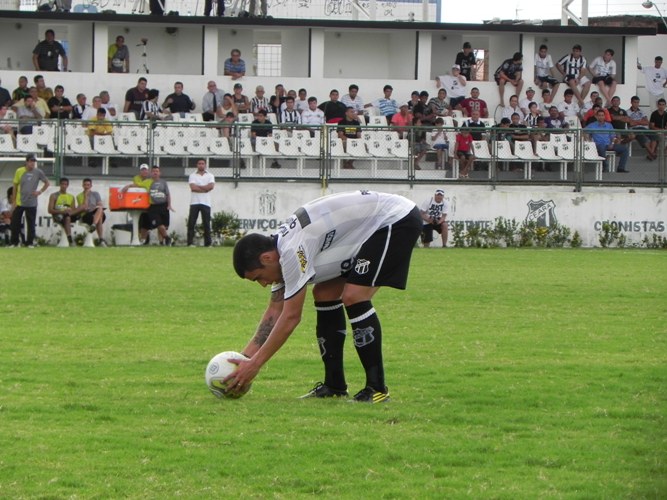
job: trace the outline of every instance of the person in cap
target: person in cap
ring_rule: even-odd
[[[461,68],[458,64],[454,64],[451,69],[451,74],[447,75],[438,76],[435,80],[437,88],[445,88],[450,99],[450,105],[451,109],[456,109],[461,110],[460,104],[465,99],[467,80],[461,73]]]
[[[30,248],[34,248],[35,230],[38,201],[38,197],[46,191],[49,187],[50,183],[43,171],[37,167],[37,161],[34,154],[28,154],[26,157],[26,164],[16,170],[13,181],[12,202],[11,237],[10,244],[13,246],[19,246],[22,219],[25,213],[25,217],[27,228],[27,233],[25,243]],[[43,185],[39,190],[40,181]]]
[[[365,373],[365,387],[354,396],[353,402],[371,404],[388,402],[389,394],[385,379],[382,350],[382,327],[372,300],[381,287],[405,289],[412,252],[422,229],[422,219],[415,203],[399,195],[362,190],[330,195],[313,200],[296,209],[274,235],[249,234],[240,239],[234,248],[233,259],[234,268],[239,277],[271,288],[271,298],[255,334],[241,352],[250,359],[245,361],[237,360],[238,368],[226,381],[233,392],[243,393],[269,359],[273,357],[296,329],[301,319],[309,284],[314,284],[312,290],[317,317],[316,336],[325,371],[324,382],[317,385],[302,398],[327,398],[344,397],[348,394],[343,362],[344,345],[346,338],[346,314],[351,324],[351,336]]]
[[[516,95],[520,95],[524,82],[522,78],[523,66],[522,67],[523,56],[521,52],[515,52],[511,58],[504,61],[496,70],[494,74],[494,79],[498,86],[500,101],[500,106],[505,106],[504,101],[504,93],[506,84],[509,83],[516,88]]]
[[[235,107],[237,113],[246,113],[250,111],[250,101],[247,96],[243,94],[243,87],[240,83],[236,83],[233,87],[232,101]]]
[[[519,106],[525,117],[530,114],[530,103],[534,101],[537,105],[535,89],[532,87],[528,87],[526,90],[525,97],[519,100]]]
[[[420,207],[420,213],[424,222],[422,230],[421,239],[424,247],[428,248],[433,240],[433,231],[437,232],[441,235],[442,247],[446,248],[448,237],[448,225],[447,216],[449,213],[449,203],[444,199],[444,189],[436,189],[434,195],[424,200]]]

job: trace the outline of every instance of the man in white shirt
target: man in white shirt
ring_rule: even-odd
[[[535,98],[535,91],[532,87],[528,87],[525,94],[527,96],[519,101],[519,106],[524,116],[528,116],[530,113],[529,106],[531,102],[535,102],[539,105],[540,104]]]
[[[548,47],[542,43],[539,48],[538,52],[535,56],[535,84],[541,89],[551,89],[551,94],[556,95],[560,83],[553,75],[553,68],[555,67],[550,54],[548,54]]]
[[[302,125],[320,126],[325,123],[325,116],[323,111],[317,107],[317,97],[311,96],[308,100],[309,108],[301,113],[301,121]],[[313,131],[311,128],[311,136],[313,136]]]
[[[208,247],[212,245],[211,230],[211,208],[212,202],[210,192],[214,189],[215,183],[215,177],[207,170],[206,159],[197,159],[197,170],[189,176],[189,184],[191,192],[191,201],[188,218],[187,233],[187,244],[190,248],[194,246],[194,238],[196,223],[200,213],[201,214],[204,237],[204,246]]]
[[[612,49],[607,49],[602,56],[596,57],[589,66],[589,70],[593,77],[592,80],[593,85],[597,84],[603,97],[604,97],[606,105],[610,104],[611,100],[615,93],[617,85],[617,82],[615,78],[617,70],[615,61],[613,60],[614,52]]]
[[[100,96],[94,96],[92,106],[86,107],[81,117],[81,120],[88,121],[96,119],[97,115],[97,111],[102,107],[102,101]]]
[[[465,99],[467,79],[460,73],[460,66],[455,64],[452,68],[450,75],[444,75],[436,77],[436,88],[445,88],[450,99],[450,105],[451,109],[460,109],[459,104]]]
[[[343,364],[343,351],[346,334],[345,312],[350,321],[355,348],[366,373],[365,387],[355,395],[353,401],[361,403],[382,403],[390,400],[385,381],[382,354],[382,328],[371,300],[381,286],[405,290],[412,251],[422,230],[422,219],[416,203],[397,195],[363,190],[331,195],[316,199],[297,209],[278,230],[276,235],[249,234],[240,239],[234,248],[233,263],[237,274],[264,287],[271,284],[271,299],[254,336],[242,352],[249,360],[236,362],[239,368],[224,381],[232,392],[243,392],[265,364],[283,345],[299,324],[309,284],[313,284],[313,294],[317,315],[316,334],[325,370],[324,383],[316,385],[304,398],[323,398],[344,397],[348,395]]]
[[[435,194],[424,201],[420,207],[420,212],[424,223],[421,237],[424,247],[428,248],[433,240],[433,232],[434,230],[441,235],[442,243],[442,248],[446,248],[448,239],[448,225],[447,216],[449,213],[449,204],[444,198],[444,189],[436,189]]]
[[[117,113],[120,108],[115,104],[110,102],[110,95],[108,91],[104,90],[99,94],[101,101],[101,107],[107,111],[107,119],[114,120],[118,118]]]
[[[308,108],[308,104],[307,91],[304,87],[298,90],[298,97],[295,101],[295,107],[300,114]]]
[[[348,93],[341,98],[341,102],[348,107],[352,107],[356,110],[358,114],[363,114],[364,108],[364,103],[362,98],[358,94],[359,87],[355,83],[349,86]]]
[[[656,56],[654,67],[644,67],[638,62],[637,67],[644,73],[646,81],[646,87],[650,97],[650,106],[652,111],[657,109],[657,101],[664,97],[664,90],[667,85],[667,68],[662,67],[663,59],[661,56]]]
[[[565,117],[572,116],[578,116],[580,109],[578,103],[573,100],[574,95],[574,91],[571,89],[567,89],[564,93],[564,100],[557,104],[557,108],[559,112],[559,116],[562,121]]]

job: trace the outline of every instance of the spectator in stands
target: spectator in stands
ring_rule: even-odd
[[[561,119],[565,121],[567,117],[576,117],[578,118],[580,110],[579,104],[573,100],[575,92],[571,89],[566,89],[564,93],[563,100],[557,104],[557,108],[558,108]]]
[[[419,118],[422,125],[432,125],[434,121],[436,116],[434,112],[429,104],[429,93],[426,91],[421,91],[419,95],[419,102],[413,107],[412,112],[413,116]]]
[[[595,58],[590,65],[588,70],[592,76],[592,85],[598,85],[600,92],[604,97],[606,103],[609,104],[616,90],[617,85],[616,76],[616,63],[613,59],[614,53],[613,49],[607,49],[602,55]]]
[[[207,170],[206,159],[197,159],[196,171],[190,174],[188,181],[191,193],[191,197],[190,204],[187,227],[187,243],[188,247],[194,247],[194,238],[196,223],[199,216],[201,213],[202,224],[204,236],[204,247],[210,247],[212,243],[211,232],[211,212],[212,200],[210,192],[215,188],[215,177]]]
[[[68,60],[65,49],[59,42],[55,41],[55,33],[51,28],[45,31],[45,40],[39,42],[35,47],[33,51],[32,61],[34,66],[35,71],[59,71],[59,64],[62,59],[62,70],[66,72],[68,65]]]
[[[533,145],[534,150],[537,142],[540,141],[549,141],[549,134],[543,129],[547,129],[545,119],[543,116],[539,115],[536,122],[535,126],[531,130],[530,135],[530,139]]]
[[[585,105],[581,106],[580,115],[583,117],[588,111],[592,109],[592,108],[599,96],[599,92],[595,91],[591,91],[589,95],[589,99],[585,100],[584,104]],[[602,102],[600,101],[599,105],[602,105]]]
[[[92,101],[92,105],[85,108],[81,117],[81,120],[86,121],[94,120],[97,116],[98,109],[102,109],[102,101],[100,96],[94,96]]]
[[[287,96],[284,86],[281,84],[277,84],[275,87],[275,94],[271,96],[270,103],[273,109],[273,113],[279,113],[281,109],[281,105],[284,103]]]
[[[307,89],[301,88],[298,92],[298,96],[295,102],[295,108],[301,113],[309,108],[308,103]]]
[[[419,104],[420,102],[420,93],[416,90],[411,93],[411,97],[409,101],[407,102],[408,108],[412,113],[413,108]]]
[[[222,104],[218,109],[217,117],[224,119],[230,112],[234,115],[234,117],[238,116],[239,111],[235,103],[234,98],[232,94],[226,93],[223,98]]]
[[[255,115],[255,120],[252,122],[250,130],[251,136],[251,142],[254,147],[256,137],[271,137],[272,133],[273,127],[271,123],[267,118],[267,111],[261,108]]]
[[[504,93],[506,84],[509,83],[515,87],[516,95],[520,95],[524,83],[522,77],[522,73],[523,69],[522,65],[523,55],[519,52],[514,52],[512,59],[506,59],[497,69],[494,74],[494,78],[498,86],[501,106],[505,106]]]
[[[103,247],[107,246],[106,242],[103,237],[104,231],[103,225],[106,219],[103,202],[100,193],[92,190],[93,184],[91,178],[84,178],[82,182],[83,191],[76,196],[77,208],[72,211],[72,221],[80,220],[85,224],[89,226],[91,233],[96,231],[99,239],[99,246]]]
[[[421,238],[424,247],[428,248],[433,240],[433,230],[441,234],[442,248],[446,248],[448,239],[448,225],[447,216],[449,213],[449,204],[444,198],[444,189],[436,189],[434,196],[427,199],[421,204],[420,209],[421,216],[424,222]]]
[[[519,100],[519,106],[524,117],[527,117],[530,113],[529,107],[531,102],[537,102],[535,98],[535,90],[530,86],[526,91],[525,98]]]
[[[549,54],[547,45],[542,44],[539,48],[538,52],[535,56],[535,66],[534,71],[535,79],[535,83],[540,89],[545,90],[551,89],[551,94],[556,95],[560,82],[554,76],[554,69],[555,67],[551,55]]]
[[[86,109],[90,107],[87,103],[87,98],[84,93],[79,93],[76,97],[77,104],[73,106],[72,115],[72,119],[81,119],[84,114]]]
[[[347,139],[355,139],[361,137],[361,125],[357,117],[356,110],[352,107],[347,107],[344,119],[339,122],[337,130],[338,136],[343,142],[346,150],[347,148]],[[347,160],[343,162],[343,169],[354,169],[353,160]]]
[[[477,69],[476,57],[472,50],[472,45],[468,42],[464,42],[462,52],[457,53],[454,64],[460,66],[461,74],[467,81],[472,81],[476,79],[475,77]]]
[[[582,105],[592,83],[586,75],[588,72],[586,59],[582,54],[582,46],[575,43],[570,54],[563,57],[558,61],[557,66],[558,71],[563,75],[564,81],[574,93],[580,106]],[[581,84],[581,90],[578,88]]]
[[[528,127],[532,128],[537,126],[538,119],[542,117],[537,102],[530,102],[528,106],[528,114],[525,118],[525,122]]]
[[[542,92],[542,102],[538,104],[540,109],[541,114],[546,117],[548,116],[550,107],[553,105],[553,97],[555,94],[555,92],[550,92],[549,89],[543,89]]]
[[[148,235],[150,230],[157,228],[160,245],[171,246],[172,241],[168,234],[168,230],[170,222],[170,212],[174,211],[171,204],[171,197],[167,181],[161,179],[160,166],[154,165],[151,169],[151,174],[152,182],[149,189],[150,201],[150,205],[143,220],[143,225],[140,219],[140,237],[146,244],[149,240]]]
[[[15,104],[25,98],[29,94],[28,79],[24,76],[20,76],[18,80],[18,86],[12,93],[12,100],[14,104]]]
[[[329,94],[330,100],[322,103],[318,107],[324,112],[326,123],[338,123],[346,117],[346,111],[347,107],[339,101],[339,91],[333,88]]]
[[[652,161],[657,158],[657,142],[655,134],[648,133],[649,127],[649,121],[648,117],[640,108],[640,98],[634,95],[631,99],[631,106],[628,110],[628,116],[629,120],[628,124],[630,128],[635,131],[635,139],[642,147],[646,149],[648,160]]]
[[[233,93],[232,98],[237,110],[237,113],[246,113],[250,112],[250,103],[248,98],[243,93],[243,87],[240,83],[236,83],[233,87]]]
[[[436,156],[435,169],[437,170],[446,168],[445,161],[445,151],[449,151],[449,144],[444,126],[444,121],[441,117],[437,117],[434,124],[436,128],[431,131],[431,143],[433,148],[436,152]]]
[[[357,114],[364,112],[364,102],[362,98],[358,95],[359,87],[355,84],[351,84],[348,89],[348,93],[341,98],[341,102],[347,107],[352,107],[356,110]]]
[[[137,119],[141,116],[144,102],[148,99],[147,79],[141,76],[138,80],[137,85],[126,92],[123,112],[128,113],[132,111]]]
[[[42,75],[36,75],[33,80],[34,82],[34,86],[37,90],[37,95],[42,99],[47,102],[50,98],[54,96],[54,92],[51,88],[46,86],[45,80]]]
[[[296,110],[295,105],[295,100],[292,96],[288,96],[285,102],[286,106],[282,111],[280,115],[280,124],[286,124],[297,125],[301,124],[301,114]]]
[[[595,144],[599,156],[605,158],[603,162],[603,172],[609,172],[608,162],[606,155],[607,151],[613,151],[620,157],[617,172],[622,173],[628,173],[626,166],[629,154],[629,149],[627,145],[621,143],[620,139],[613,133],[610,132],[614,130],[612,125],[605,121],[605,115],[602,110],[598,110],[596,114],[596,121],[586,126],[584,130],[589,134],[591,139]]]
[[[506,117],[500,119],[500,121],[497,125],[499,129],[504,129],[502,130],[497,130],[495,138],[498,141],[512,141],[512,134],[509,130],[511,123],[511,119]]]
[[[649,126],[651,130],[663,130],[663,131],[667,129],[667,121],[666,102],[664,98],[662,98],[657,101],[658,110],[653,111],[649,119]],[[657,136],[653,136],[654,140],[658,141],[657,140]]]
[[[608,109],[603,107],[601,97],[596,97],[592,108],[584,114],[582,118],[582,122],[586,125],[596,121],[596,114],[598,109],[602,109],[605,114],[605,121],[611,123],[611,116]]]
[[[390,123],[393,115],[398,112],[398,104],[396,100],[392,99],[393,87],[390,85],[385,85],[383,89],[384,97],[376,100],[371,103],[365,105],[365,108],[374,107],[378,109],[381,115],[385,116],[387,123]]]
[[[207,90],[202,99],[202,117],[204,121],[216,121],[220,112],[220,108],[223,103],[225,93],[220,89],[218,89],[215,81],[209,81],[207,84]]]
[[[479,110],[473,109],[471,118],[465,122],[463,126],[469,129],[471,135],[473,140],[482,140],[483,136],[483,131],[476,131],[476,129],[485,129],[486,125],[481,119]]]
[[[447,100],[447,94],[446,89],[442,88],[438,90],[437,96],[431,98],[428,104],[430,108],[432,115],[431,115],[434,121],[439,117],[444,117],[451,116],[451,111],[450,106]]]
[[[15,134],[15,127],[11,123],[7,122],[2,122],[7,116],[9,112],[14,113],[12,109],[5,107],[0,108],[0,134],[11,134],[13,137]]]
[[[301,115],[302,125],[309,125],[313,126],[313,127],[309,128],[311,137],[314,137],[314,126],[322,126],[325,122],[324,112],[317,107],[317,98],[313,96],[308,98],[309,109],[303,111]]]
[[[510,122],[509,128],[514,129],[511,137],[513,141],[525,141],[530,139],[530,135],[528,130],[520,115],[517,113],[513,113],[510,117],[511,124]]]
[[[422,170],[419,164],[430,148],[426,139],[426,132],[423,126],[424,124],[419,116],[414,116],[412,121],[413,131],[413,142],[412,146],[414,157],[414,170]]]
[[[223,17],[224,15],[225,7],[224,0],[205,0],[204,7],[204,16],[209,17],[213,8],[214,1],[217,8],[216,13],[217,17]]]
[[[234,124],[236,121],[236,116],[233,112],[229,112],[220,120],[221,125],[219,128],[222,137],[229,138],[234,136]],[[241,159],[241,164],[244,165],[244,161],[245,160]]]
[[[644,67],[638,62],[637,67],[644,73],[646,81],[646,87],[650,97],[650,106],[651,110],[655,110],[659,99],[663,98],[665,89],[667,86],[667,68],[662,67],[663,59],[661,56],[656,56],[654,62],[654,67]]]
[[[107,118],[107,111],[103,108],[96,109],[96,116],[88,121],[87,134],[91,139],[91,144],[94,136],[109,136],[113,134],[113,125]]]
[[[8,90],[3,87],[0,86],[0,108],[6,108],[12,105],[12,99],[10,94]],[[1,84],[1,79],[0,82]]]
[[[244,61],[241,57],[241,51],[238,49],[232,49],[230,54],[230,58],[226,59],[224,63],[224,76],[230,76],[232,80],[236,80],[243,77],[246,72],[246,66]]]
[[[399,135],[402,139],[407,132],[407,127],[412,125],[413,118],[413,114],[409,111],[407,103],[405,104],[401,104],[399,108],[399,112],[393,115],[391,121],[391,125],[396,128]]]
[[[278,118],[284,109],[285,109],[286,105],[286,99],[289,97],[293,97],[295,101],[295,105],[296,104],[297,96],[297,91],[293,89],[292,89],[287,92],[285,99],[280,106],[279,111],[275,114]]]
[[[545,123],[547,128],[551,128],[560,129],[568,127],[563,121],[560,116],[559,111],[557,107],[552,105],[549,109],[549,115],[545,119]]]
[[[509,100],[509,104],[503,108],[502,117],[510,118],[514,114],[518,114],[522,123],[525,118],[521,109],[518,103],[519,100],[517,95],[512,95]]]
[[[174,92],[168,95],[162,106],[163,108],[168,110],[172,114],[178,114],[182,116],[194,110],[196,106],[189,96],[183,93],[184,86],[182,82],[178,81],[174,85]]]
[[[250,112],[254,114],[262,108],[268,112],[272,109],[270,103],[269,99],[265,95],[265,91],[264,86],[258,85],[255,92],[255,96],[250,99]]]
[[[13,189],[11,185],[6,192],[6,198],[0,200],[0,235],[4,235],[4,244],[9,247],[10,243],[10,234],[12,211],[11,201]]]
[[[464,125],[456,136],[455,151],[460,165],[459,178],[464,179],[469,178],[469,171],[473,165],[474,159],[473,149],[472,146],[473,138],[468,127]]]
[[[22,223],[22,219],[25,214],[27,233],[25,243],[29,248],[34,248],[35,228],[38,201],[38,197],[49,189],[50,183],[43,171],[37,167],[37,161],[34,154],[28,154],[26,157],[26,164],[16,170],[13,181],[12,213],[11,226],[11,239],[10,243],[13,247],[19,245]],[[42,185],[41,189],[38,189],[40,181]],[[32,99],[29,96],[27,100]]]
[[[102,90],[99,95],[101,100],[101,107],[107,111],[107,119],[113,120],[117,118],[118,106],[110,101],[110,95],[108,91]]]
[[[19,133],[24,134],[32,134],[33,126],[38,125],[40,120],[44,117],[36,105],[33,97],[30,95],[24,98],[21,106],[15,106],[14,108],[17,116]]]
[[[461,102],[460,106],[463,113],[465,117],[471,117],[473,110],[479,111],[480,117],[483,118],[488,118],[489,113],[487,104],[484,100],[479,98],[480,92],[477,87],[473,87],[470,93],[470,97],[466,98]]]
[[[444,75],[436,77],[436,88],[445,88],[450,99],[450,105],[451,109],[461,109],[460,105],[465,98],[467,79],[461,74],[459,65],[456,64],[452,66],[450,75]]]
[[[32,103],[39,113],[41,118],[50,118],[50,111],[47,102],[43,99],[39,98],[37,94],[37,89],[34,87],[30,87],[29,92],[29,96],[32,99]],[[18,114],[18,110],[26,105],[26,100],[25,98],[21,101],[20,101],[13,106],[12,107]]]
[[[58,84],[55,88],[55,95],[49,100],[47,104],[49,108],[51,118],[60,119],[69,119],[73,108],[69,99],[64,97],[64,87]]]
[[[49,196],[48,209],[48,213],[51,215],[54,222],[62,227],[65,233],[70,246],[75,246],[71,233],[71,219],[72,211],[76,208],[76,204],[74,196],[67,192],[69,185],[69,179],[65,177],[61,177],[59,184],[59,190]]]
[[[125,40],[123,36],[119,35],[114,43],[109,46],[108,53],[108,73],[129,73],[130,61],[130,55],[128,47],[125,44]]]
[[[629,126],[630,119],[626,110],[620,107],[620,97],[614,95],[611,100],[611,105],[607,108],[611,118],[611,122],[614,129],[621,130],[626,130]],[[620,135],[621,143],[627,143],[634,139],[633,133],[628,135]]]
[[[141,120],[149,120],[153,121],[160,120],[171,120],[172,118],[171,113],[162,109],[158,102],[159,94],[159,89],[150,89],[148,92],[147,100],[142,103],[142,111],[140,117]]]

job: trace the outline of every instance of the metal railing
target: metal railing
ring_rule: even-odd
[[[335,123],[321,126],[257,125],[246,117],[234,122],[165,121],[161,122],[137,121],[83,122],[79,120],[43,120],[28,122],[0,119],[0,159],[17,159],[29,152],[51,160],[53,177],[82,175],[124,177],[134,172],[140,163],[160,164],[164,176],[174,179],[188,175],[202,157],[215,176],[239,182],[271,179],[323,183],[366,181],[429,183],[446,181],[497,185],[504,184],[568,184],[579,190],[586,185],[640,185],[664,187],[667,179],[665,160],[666,131],[624,130],[489,128],[471,130],[474,161],[469,171],[464,172],[466,155],[456,153],[457,137],[463,129],[455,127],[392,127],[370,124],[344,131]],[[594,141],[603,142],[607,135],[611,140],[610,150],[598,148]]]

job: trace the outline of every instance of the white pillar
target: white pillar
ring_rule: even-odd
[[[218,71],[219,43],[219,32],[217,26],[205,26],[204,31],[204,44],[203,48],[204,52],[204,75],[211,77],[223,73]]]
[[[312,29],[310,42],[311,46],[310,61],[310,78],[315,79],[320,79],[324,78],[324,68],[325,44],[324,29]]]
[[[419,55],[417,63],[417,79],[420,81],[426,81],[431,80],[432,47],[432,32],[420,31],[419,34],[418,53]]]
[[[107,73],[108,67],[108,49],[110,44],[109,39],[109,24],[95,23],[94,34],[93,73]]]

